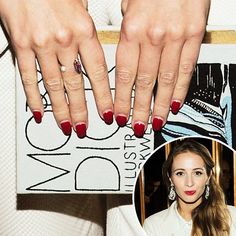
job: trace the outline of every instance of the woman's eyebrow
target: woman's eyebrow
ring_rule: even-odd
[[[193,170],[200,170],[204,171],[206,169],[203,167],[197,167],[192,169]],[[182,168],[177,168],[175,169],[171,172],[180,171],[178,170],[185,171],[187,170],[183,168]]]
[[[206,169],[203,167],[198,167],[193,169],[194,170],[200,170],[204,171]]]
[[[185,171],[185,169],[183,168],[177,168],[175,169],[171,172],[175,172],[181,170],[181,171]]]

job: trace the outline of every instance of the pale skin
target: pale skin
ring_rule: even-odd
[[[202,202],[203,195],[206,186],[209,182],[210,176],[207,175],[204,162],[200,155],[190,152],[186,152],[178,155],[174,157],[174,158],[170,180],[174,185],[177,196],[178,208],[179,213],[185,220],[190,221],[191,219],[191,214],[194,209]],[[194,195],[187,195],[184,191],[195,191]]]
[[[77,0],[21,0],[0,0],[0,15],[14,47],[28,104],[31,110],[36,116],[36,120],[39,124],[44,110],[37,83],[36,70],[36,59],[38,61],[52,105],[53,113],[58,125],[66,135],[70,135],[72,126],[79,137],[85,137],[88,125],[88,115],[82,75],[77,73],[73,68],[73,63],[78,53],[89,77],[99,114],[107,124],[111,124],[113,119],[113,102],[109,86],[107,68],[103,52],[92,21],[86,10],[85,1]],[[132,114],[132,126],[137,137],[142,137],[146,130],[150,114],[153,130],[158,131],[164,126],[171,106],[172,112],[177,113],[184,101],[198,56],[201,43],[204,35],[210,0],[193,1],[189,0],[180,0],[176,1],[166,0],[122,0],[122,6],[124,17],[122,24],[120,41],[117,48],[116,59],[116,88],[114,104],[114,114],[119,126],[125,126],[129,118],[131,107],[131,92],[135,84],[135,91],[134,108]],[[153,87],[158,81],[158,88],[153,107],[150,106],[153,95]],[[64,72],[59,71],[61,64],[68,69]]]
[[[1,18],[10,38],[15,51],[28,105],[33,113],[38,115],[38,123],[41,122],[39,115],[43,116],[44,108],[37,84],[36,67],[36,60],[38,61],[43,77],[45,86],[50,97],[54,116],[58,124],[66,135],[70,135],[72,126],[79,136],[85,137],[88,124],[88,114],[85,96],[82,74],[77,73],[73,67],[73,63],[78,54],[89,77],[93,90],[99,115],[103,118],[105,113],[109,112],[113,114],[113,105],[108,78],[108,73],[103,51],[97,37],[94,25],[86,9],[86,2],[79,0],[20,0],[0,0],[0,12]],[[62,65],[66,67],[66,71],[61,73],[60,66]],[[107,122],[111,122],[112,118]],[[66,98],[67,93],[68,102]]]
[[[134,132],[141,136],[144,134],[149,118],[150,112],[154,131],[159,131],[166,121],[171,106],[173,113],[177,113],[179,109],[182,105],[186,96],[191,78],[199,53],[200,46],[204,35],[210,2],[209,0],[194,1],[190,0],[177,0],[179,1],[165,0],[160,1],[154,0],[122,0],[124,17],[121,30],[121,35],[116,56],[116,90],[114,106],[115,112],[115,117],[119,116],[128,118],[130,114],[131,104],[131,91],[135,84],[135,91],[134,108],[132,114],[132,125]],[[153,96],[153,89],[156,82],[158,83],[158,88],[153,107],[151,107],[151,100]]]

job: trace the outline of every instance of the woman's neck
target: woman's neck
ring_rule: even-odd
[[[201,202],[201,200],[200,199],[194,203],[187,203],[183,202],[180,198],[177,202],[177,209],[179,213],[186,221],[190,221],[192,218],[192,212]]]

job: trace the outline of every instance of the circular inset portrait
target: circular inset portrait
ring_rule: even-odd
[[[206,138],[193,137],[179,139],[164,145],[157,149],[146,162],[137,180],[133,199],[137,216],[147,236],[211,236],[231,236],[236,235],[236,203],[236,169],[236,152],[218,141]]]

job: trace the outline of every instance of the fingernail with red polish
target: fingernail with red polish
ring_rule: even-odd
[[[64,135],[68,136],[71,135],[72,130],[71,123],[68,121],[63,121],[59,124],[61,125],[62,132],[63,130]]]
[[[80,138],[84,138],[86,135],[86,124],[84,123],[78,123],[75,125],[77,136]]]
[[[152,123],[152,128],[154,129],[152,130],[156,132],[161,130],[163,125],[163,119],[160,117],[154,117]]]
[[[35,122],[39,124],[40,122],[41,124],[42,119],[42,115],[40,111],[33,111],[33,116],[35,120]]]
[[[124,115],[120,115],[122,114],[116,116],[116,120],[117,124],[121,127],[124,127],[127,123],[127,117]]]
[[[113,112],[110,110],[103,113],[103,119],[105,123],[109,125],[113,123]]]
[[[136,122],[134,125],[134,133],[137,138],[142,138],[145,132],[145,124],[141,122]]]
[[[171,110],[173,114],[177,114],[179,111],[181,103],[179,101],[175,100],[173,102],[172,100],[171,109]]]

